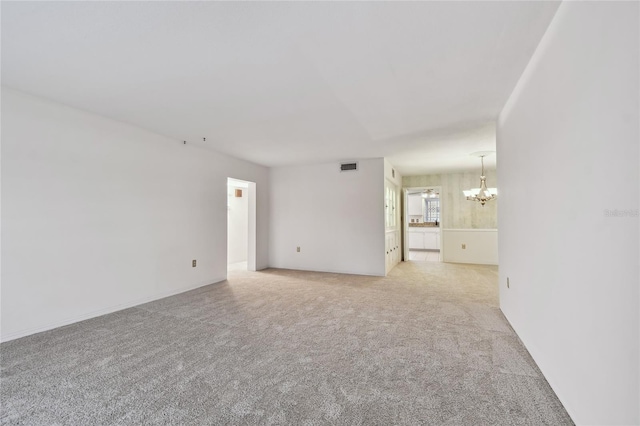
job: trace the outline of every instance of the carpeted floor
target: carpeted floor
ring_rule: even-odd
[[[571,420],[497,307],[497,267],[408,262],[400,264],[385,278],[268,269],[260,272],[231,271],[229,280],[147,304],[0,345],[1,363],[0,392],[3,424],[48,425],[164,424],[399,425],[571,425]]]

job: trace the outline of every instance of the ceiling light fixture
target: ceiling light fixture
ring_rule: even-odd
[[[424,190],[421,195],[424,198],[437,198],[439,194],[432,189],[426,189],[428,190]]]
[[[464,196],[465,194],[467,200],[480,202],[483,207],[486,202],[495,199],[497,195],[497,188],[487,188],[486,183],[486,177],[484,171],[484,157],[491,154],[491,152],[480,152],[472,154],[472,155],[480,157],[482,166],[480,180],[480,188],[473,188],[469,190],[463,190]]]

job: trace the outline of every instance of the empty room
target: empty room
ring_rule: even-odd
[[[640,425],[640,3],[636,1],[214,2],[133,2],[1,1],[0,425]]]

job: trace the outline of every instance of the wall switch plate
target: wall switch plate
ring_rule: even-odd
[[[196,259],[192,260],[192,267],[196,267],[196,260],[194,260]]]
[[[462,244],[462,249],[466,249],[466,244]]]
[[[299,252],[301,251],[300,245],[299,247],[298,245],[296,251]]]

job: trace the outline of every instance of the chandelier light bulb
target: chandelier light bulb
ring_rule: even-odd
[[[484,206],[486,202],[495,199],[497,196],[497,188],[487,188],[486,183],[486,177],[484,171],[484,162],[483,160],[485,155],[480,155],[481,161],[481,165],[480,188],[473,188],[469,190],[463,190],[463,194],[464,194],[467,200],[480,202],[481,205]]]

